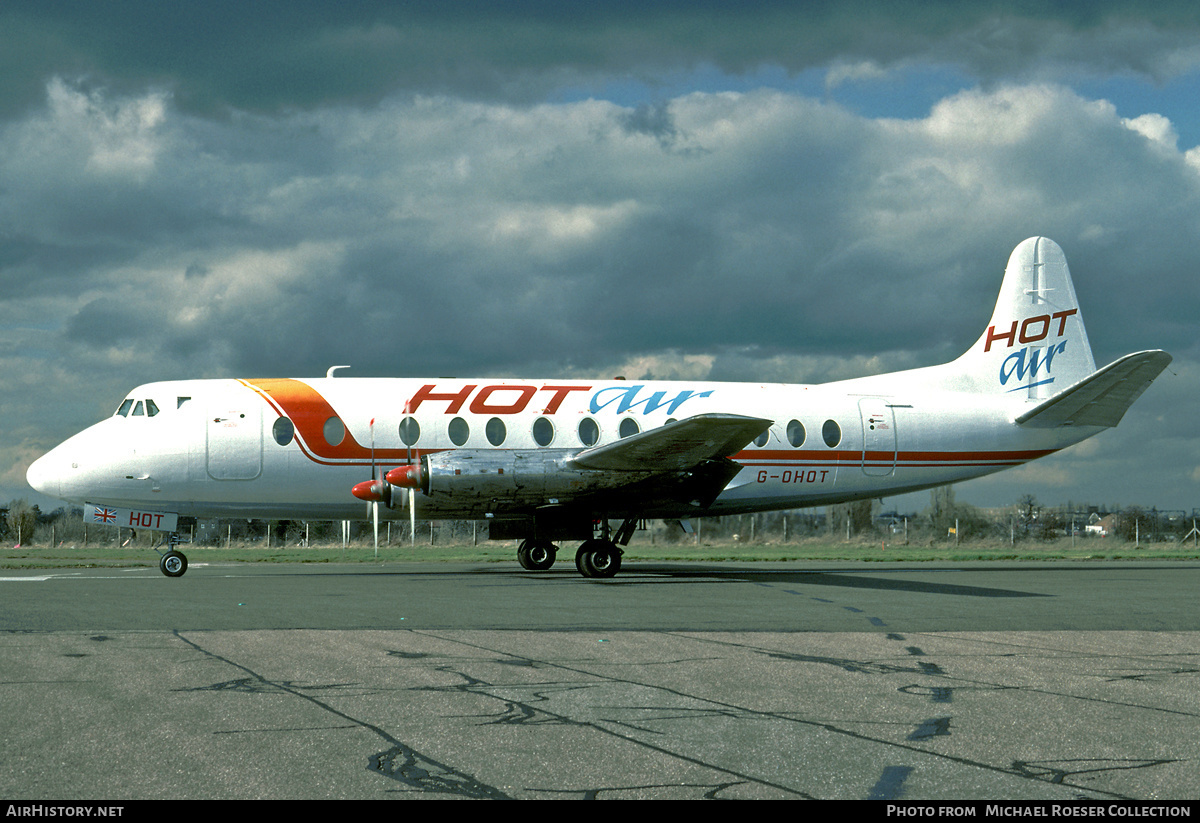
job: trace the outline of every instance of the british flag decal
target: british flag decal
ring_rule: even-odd
[[[91,510],[86,522],[136,529],[147,529],[170,532],[175,531],[178,524],[178,514],[170,512],[131,510],[87,503],[84,511]]]

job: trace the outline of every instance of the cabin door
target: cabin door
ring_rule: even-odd
[[[206,419],[207,435],[207,468],[209,476],[217,480],[250,480],[258,477],[262,469],[262,422],[260,405],[253,404],[240,408],[231,408],[226,405],[210,405]]]
[[[865,474],[869,476],[889,476],[895,471],[897,443],[894,410],[885,398],[862,398],[859,402],[863,433],[863,444],[862,466]]]

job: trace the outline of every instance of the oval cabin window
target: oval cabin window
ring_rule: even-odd
[[[407,446],[412,446],[416,444],[420,437],[420,426],[414,417],[405,417],[401,422],[399,426],[399,435],[402,442]]]
[[[339,446],[345,437],[345,427],[342,421],[335,416],[328,418],[323,427],[323,437],[330,446]]]
[[[589,446],[596,444],[599,438],[599,429],[597,423],[591,418],[584,418],[580,423],[578,427],[578,433],[579,439],[582,445]]]
[[[503,421],[497,417],[490,418],[485,427],[485,435],[490,444],[494,446],[499,446],[504,443],[506,436],[506,427]]]
[[[293,441],[295,431],[294,425],[290,419],[286,417],[279,417],[273,425],[272,430],[273,439],[281,446],[287,446]]]
[[[822,431],[822,437],[827,446],[834,448],[839,444],[842,434],[840,427],[834,420],[828,420],[823,424]]]
[[[789,444],[797,448],[804,444],[806,437],[804,425],[797,420],[791,420],[788,424],[786,432]]]
[[[535,441],[539,447],[544,447],[548,446],[553,442],[554,434],[554,427],[550,420],[544,417],[538,417],[533,424],[532,433]]]

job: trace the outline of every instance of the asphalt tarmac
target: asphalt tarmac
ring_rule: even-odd
[[[526,573],[514,564],[194,565],[182,579],[165,579],[156,569],[0,571],[0,795],[7,800],[557,798],[983,800],[1192,800],[1200,796],[1200,563],[892,564],[630,564],[612,581],[584,581],[567,562],[548,573]]]

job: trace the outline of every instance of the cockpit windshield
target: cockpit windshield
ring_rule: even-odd
[[[152,417],[159,413],[159,408],[152,399],[139,400],[132,398],[126,398],[116,412],[114,416],[130,417],[128,416],[139,417],[143,416]]]

